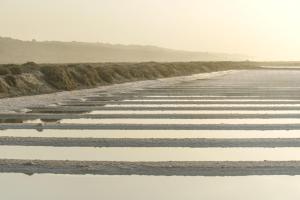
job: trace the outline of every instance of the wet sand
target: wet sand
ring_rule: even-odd
[[[142,130],[202,130],[300,130],[300,123],[294,124],[124,124],[117,124],[119,123],[111,124],[52,124],[50,123],[46,124],[36,123],[20,124],[8,123],[0,124],[0,130],[13,129],[35,129],[40,131],[48,129],[69,130]]]
[[[21,146],[41,146],[64,147],[182,147],[197,148],[218,147],[222,148],[237,147],[263,147],[267,148],[284,147],[300,147],[300,138],[256,138],[234,139],[228,139],[186,138],[179,139],[169,138],[101,138],[73,138],[67,137],[63,138],[47,137],[0,137],[0,145]]]

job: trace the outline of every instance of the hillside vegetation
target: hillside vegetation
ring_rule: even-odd
[[[0,97],[8,97],[49,93],[66,90],[71,90],[89,88],[106,85],[131,81],[146,80],[169,77],[188,75],[199,73],[210,72],[233,69],[241,69],[257,67],[258,63],[244,62],[195,62],[159,63],[154,62],[138,63],[109,63],[87,64],[47,64],[39,65],[31,62],[20,65],[11,64],[9,65],[0,65]]]

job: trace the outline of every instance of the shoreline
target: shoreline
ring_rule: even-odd
[[[23,96],[19,97],[5,98],[0,99],[0,113],[10,113],[19,112],[23,113],[27,111],[26,108],[34,106],[37,107],[41,107],[56,103],[73,98],[83,98],[88,96],[92,96],[100,92],[106,92],[107,95],[120,92],[128,92],[133,91],[140,88],[147,87],[152,87],[177,83],[184,81],[187,81],[201,79],[205,79],[224,75],[238,71],[239,70],[229,70],[225,71],[222,71],[206,73],[202,73],[188,76],[181,76],[177,77],[165,78],[153,80],[140,81],[117,84],[106,86],[102,86],[95,88],[91,89],[87,89],[68,91],[58,92],[54,93],[37,95],[29,96]]]

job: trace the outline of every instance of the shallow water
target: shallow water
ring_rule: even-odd
[[[33,129],[19,129],[17,130],[11,129],[7,130],[0,130],[0,136],[23,137],[62,137],[93,138],[300,138],[300,131],[296,130],[284,131],[258,131],[248,130],[244,131],[236,130],[212,130],[208,131],[204,130],[142,130],[144,131],[136,130],[56,130],[46,129],[41,132]]]
[[[90,114],[300,114],[300,110],[268,110],[270,111],[265,110],[261,110],[255,111],[257,110],[251,111],[252,110],[247,111],[243,110],[232,110],[234,111],[226,110],[225,111],[219,110],[198,110],[194,111],[182,110],[177,110],[171,111],[167,110],[159,111],[161,110],[153,111],[149,111],[145,110],[139,111],[135,111],[109,110],[96,110],[89,113]]]
[[[191,98],[189,97],[195,98],[193,97],[202,98],[228,98],[228,96],[222,95],[146,95],[142,97],[157,98],[173,98],[180,97]],[[249,96],[249,95],[246,97],[252,98],[259,98],[260,96],[253,95]],[[235,95],[234,97],[238,98],[241,97],[245,97],[244,95]]]
[[[74,200],[81,199],[133,199],[152,199],[170,199],[175,200],[179,199],[230,200],[238,199],[255,200],[300,199],[300,176],[291,177],[283,176],[220,177],[163,177],[141,176],[90,176],[38,175],[28,176],[17,174],[0,174],[0,190],[2,199],[70,199]],[[154,94],[142,97],[143,91],[134,98],[141,98],[127,101],[146,101],[136,106],[158,107],[157,111],[134,111],[132,107],[127,111],[118,111],[134,105],[108,105],[109,111],[94,111],[90,114],[121,113],[130,115],[134,113],[178,114],[291,114],[300,114],[300,106],[298,95],[295,91],[299,89],[299,75],[293,72],[284,77],[279,73],[270,72],[262,76],[260,71],[255,73],[251,77],[248,72],[230,78],[207,80],[205,90],[210,90],[216,95],[194,95],[188,96],[192,91],[182,95],[180,93],[167,96],[161,92],[162,96]],[[163,148],[102,148],[80,147],[48,147],[0,146],[0,158],[19,159],[68,160],[126,161],[251,161],[278,160],[283,161],[300,160],[300,148]],[[300,138],[300,131],[250,131],[244,130],[228,131],[224,130],[216,131],[194,130],[165,130],[161,131],[153,130],[44,130],[40,132],[30,129],[28,130],[8,130],[0,131],[0,136],[35,137],[126,138]],[[251,123],[272,124],[281,124],[300,123],[300,119],[295,118],[291,119],[151,119],[64,119],[60,123],[83,123],[87,124],[110,123],[135,123],[145,124],[149,123],[162,124],[217,124],[221,123],[232,124],[247,124]],[[209,104],[181,104],[151,105],[147,101],[161,101],[160,98],[170,101],[180,100],[193,101],[187,98],[196,98],[202,101],[207,101]],[[184,85],[194,87],[203,86],[203,82],[196,82]],[[190,106],[192,110],[171,110],[179,106],[183,109]],[[243,104],[228,104],[232,101],[239,101]],[[169,111],[161,111],[162,107],[169,107]],[[227,90],[222,93],[230,96],[224,96],[220,93],[222,89]],[[206,110],[193,111],[196,107]],[[277,110],[279,105],[285,110]],[[295,82],[290,82],[290,75]],[[257,110],[252,110],[254,106],[258,107]],[[37,120],[30,123],[41,123]],[[217,108],[221,110],[209,110],[209,109]],[[274,101],[266,104],[261,102]],[[221,106],[226,108],[228,110],[222,110]],[[248,92],[254,95],[248,96]],[[266,75],[271,78],[265,79]],[[213,101],[218,104],[209,103]],[[271,79],[276,77],[276,81]],[[251,91],[246,90],[251,87]]]
[[[227,119],[121,119],[115,118],[117,119],[64,119],[60,120],[60,123],[65,124],[293,124],[300,123],[300,119],[291,118],[291,119],[286,118],[282,119],[278,118],[278,119]],[[30,120],[26,122],[29,123],[41,123],[41,121],[37,120]]]
[[[48,147],[16,146],[0,146],[0,155],[1,159],[28,159],[51,160],[73,160],[96,161],[262,161],[266,160],[277,161],[283,161],[300,160],[300,148],[162,148],[158,147],[152,148],[145,147],[141,148],[129,148],[125,147],[117,148],[104,148],[82,147]]]
[[[277,102],[275,101],[282,102],[289,102],[293,103],[295,102],[299,102],[300,100],[285,99],[279,100],[281,99],[214,99],[204,99],[198,100],[192,99],[188,99],[188,97],[185,99],[179,99],[174,98],[166,100],[156,99],[134,99],[124,100],[120,102],[132,102],[139,101],[148,102],[165,101],[169,102],[176,101],[188,101],[195,102],[199,101],[204,102],[234,102],[238,101],[243,102],[247,101],[251,102],[252,101],[267,102],[272,101]]]
[[[299,107],[300,105],[300,104],[288,104],[284,103],[274,104],[220,104],[195,104],[153,104],[142,104],[144,103],[138,104],[139,103],[132,105],[123,104],[119,103],[121,104],[106,104],[105,107],[116,107],[114,108],[123,107],[141,107],[139,106],[146,107],[172,107],[170,108],[177,107],[204,107],[208,109],[208,110],[213,107]]]
[[[98,176],[86,175],[82,176],[74,175],[50,175],[48,174],[27,176],[23,174],[0,174],[0,178],[1,198],[7,200],[17,200],[21,199],[40,200],[64,200],[68,199],[77,200],[87,199],[92,200],[97,200],[101,199],[108,200],[150,200],[159,199],[184,200],[182,199],[197,200],[201,199],[208,200],[255,200],[280,200],[284,199],[289,200],[298,200],[300,197],[300,176],[255,176],[233,177],[175,177],[153,176]]]

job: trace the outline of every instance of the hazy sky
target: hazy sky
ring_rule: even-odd
[[[0,36],[6,36],[28,40],[34,38],[38,40],[51,40],[100,42],[132,44],[154,45],[177,49],[199,51],[221,52],[246,54],[262,59],[285,60],[300,60],[300,0],[295,0],[0,0]]]

